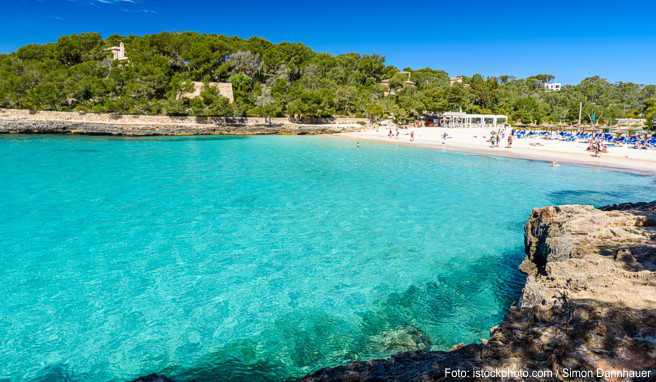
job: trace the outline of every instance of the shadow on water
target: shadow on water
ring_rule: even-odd
[[[584,190],[564,190],[551,192],[547,194],[550,202],[556,205],[569,204],[591,204],[597,207],[614,203],[618,200],[630,200],[634,199],[638,196],[651,190],[651,187],[644,186],[643,187],[633,185],[624,187],[619,191],[606,191]]]
[[[199,141],[226,141],[241,140],[252,139],[252,136],[238,135],[230,135],[232,136],[222,135],[219,136],[215,135],[210,135],[206,136],[201,135],[197,136],[163,136],[141,137],[105,137],[111,139],[116,139],[116,138],[129,141],[136,141],[159,142],[176,142]]]
[[[59,151],[63,152],[82,153],[80,154],[89,153],[97,153],[101,152],[101,150],[91,149],[77,149],[65,150],[61,149],[63,150],[56,150]]]
[[[517,268],[524,255],[519,248],[501,256],[487,256],[468,264],[450,264],[448,269],[436,270],[436,277],[431,281],[418,285],[412,285],[404,290],[390,294],[376,303],[369,309],[358,314],[359,319],[348,321],[318,310],[306,310],[278,318],[257,337],[233,341],[205,355],[191,367],[174,365],[161,370],[144,370],[143,375],[155,373],[169,377],[176,381],[284,381],[298,378],[324,367],[331,367],[354,361],[387,357],[400,352],[419,350],[445,350],[460,342],[475,342],[487,336],[488,330],[502,320],[510,306],[518,300],[525,280]],[[63,367],[57,366],[44,369],[40,376],[29,380],[35,382],[83,381],[88,378],[72,375]]]
[[[280,381],[292,380],[288,373],[284,364],[277,361],[260,360],[253,362],[246,362],[239,358],[253,356],[258,346],[257,342],[245,342],[233,344],[218,352],[207,355],[198,365],[181,371],[172,369],[162,371],[161,375],[171,375],[175,381],[216,381],[257,382]]]
[[[83,376],[76,376],[71,373],[65,365],[59,364],[51,365],[46,367],[41,370],[34,376],[27,376],[26,379],[31,382],[81,382],[88,379]],[[4,382],[1,378],[0,381]]]

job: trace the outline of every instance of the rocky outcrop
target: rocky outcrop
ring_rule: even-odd
[[[270,134],[293,135],[331,134],[354,131],[362,127],[355,125],[311,125],[287,124],[266,125],[222,124],[201,124],[195,125],[155,124],[87,123],[79,122],[57,121],[0,120],[0,133],[11,134],[67,134],[90,135],[141,136],[169,136],[192,135],[265,135]]]
[[[32,112],[24,110],[0,109],[0,134],[74,134],[130,136],[221,135],[253,135],[276,134],[288,135],[329,134],[358,131],[363,129],[367,123],[367,119],[349,118],[335,118],[312,121],[317,123],[304,123],[283,118],[265,118],[164,116],[129,115],[42,111]]]
[[[520,268],[528,276],[521,299],[510,311],[502,324],[492,329],[490,338],[482,343],[458,347],[450,352],[411,352],[398,354],[390,359],[358,362],[336,368],[320,370],[306,377],[303,381],[407,381],[498,380],[500,375],[506,376],[505,380],[656,380],[656,202],[610,206],[599,209],[588,206],[573,205],[535,209],[525,227],[526,257]]]

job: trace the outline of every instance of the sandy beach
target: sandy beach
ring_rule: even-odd
[[[387,137],[388,129],[382,128],[341,134],[339,136],[355,139],[395,144],[412,145],[437,149],[507,157],[595,166],[656,175],[656,149],[642,150],[634,149],[628,146],[608,146],[608,153],[603,153],[598,157],[593,156],[591,152],[586,151],[587,144],[583,142],[566,142],[558,140],[539,138],[532,138],[514,139],[511,148],[507,147],[507,136],[510,130],[506,129],[505,137],[498,147],[492,147],[489,141],[492,130],[485,128],[418,128],[400,129],[399,137]],[[449,135],[445,141],[442,137],[445,132]],[[414,132],[414,141],[411,141],[411,132]]]

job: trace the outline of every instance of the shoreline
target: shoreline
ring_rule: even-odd
[[[511,148],[501,147],[493,148],[489,146],[449,142],[443,143],[435,141],[417,139],[414,143],[403,137],[398,139],[379,136],[369,130],[365,132],[351,132],[332,134],[332,137],[370,142],[382,144],[389,144],[407,147],[416,147],[436,150],[488,156],[546,162],[556,161],[560,164],[578,165],[632,173],[649,176],[656,176],[656,151],[653,152],[654,160],[630,159],[604,154],[600,157],[594,157],[586,152],[580,152],[545,150],[537,148],[515,147]]]
[[[331,134],[364,130],[367,120],[359,118],[335,117],[306,122],[289,120],[289,118],[231,117],[171,116],[157,115],[138,115],[95,113],[40,111],[33,112],[28,110],[6,109],[0,108],[0,134],[47,134],[125,136],[178,136],[201,135],[304,135]]]

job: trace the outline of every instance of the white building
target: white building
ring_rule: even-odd
[[[560,91],[562,88],[562,84],[560,83],[544,83],[544,89],[548,91]]]
[[[646,126],[647,125],[647,121],[646,119],[638,118],[617,118],[616,121],[615,127],[622,128],[627,128],[631,127],[638,128],[642,128]]]
[[[505,127],[508,120],[507,115],[479,114],[469,114],[462,112],[444,112],[440,119],[440,127],[457,128],[485,127],[494,128],[501,128]]]
[[[124,61],[124,60],[128,60],[128,58],[126,54],[125,47],[123,42],[120,42],[119,46],[114,46],[107,49],[111,51],[113,58],[113,60]]]

